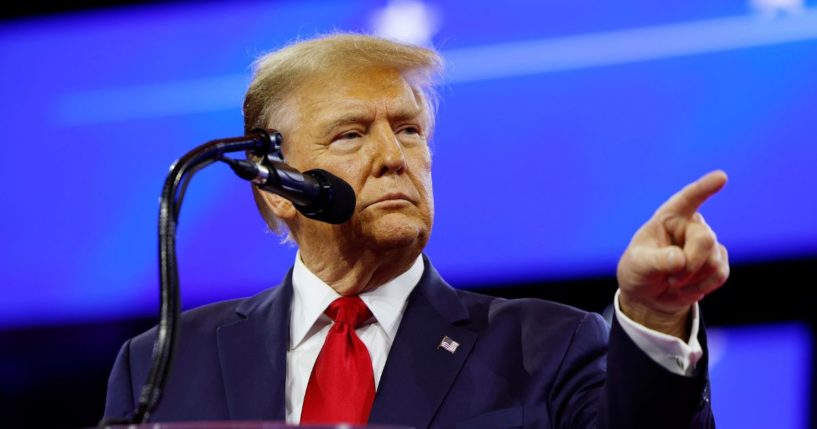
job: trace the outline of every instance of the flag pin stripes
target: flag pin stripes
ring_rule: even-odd
[[[438,347],[444,349],[449,352],[453,354],[457,349],[459,347],[459,343],[455,341],[447,336],[444,336],[444,337],[439,344]]]

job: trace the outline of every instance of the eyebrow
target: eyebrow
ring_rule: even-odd
[[[323,137],[329,137],[335,129],[343,126],[364,123],[370,123],[372,120],[372,115],[367,113],[359,112],[351,112],[331,120],[321,127]],[[422,118],[423,114],[423,109],[419,107],[417,108],[401,109],[394,113],[396,114],[390,115],[390,122],[401,122],[416,118]]]
[[[406,109],[401,109],[389,118],[393,121],[400,122],[416,118],[423,118],[423,107],[412,108]]]
[[[331,135],[336,128],[348,125],[371,122],[371,115],[356,113],[350,113],[334,119],[330,121],[321,127],[323,131],[322,133],[325,138]]]

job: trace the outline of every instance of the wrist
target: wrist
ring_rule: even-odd
[[[690,316],[692,305],[678,311],[668,311],[657,308],[654,304],[647,303],[621,290],[619,297],[619,305],[622,312],[634,322],[653,330],[669,335],[674,336],[685,342],[689,340],[691,328],[690,323]]]

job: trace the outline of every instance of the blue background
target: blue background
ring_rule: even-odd
[[[752,8],[747,1],[663,3],[632,1],[566,2],[508,1],[499,9],[493,1],[427,2],[420,19],[404,12],[397,21],[428,24],[430,39],[448,61],[434,145],[435,227],[427,252],[452,285],[469,286],[609,275],[632,234],[670,194],[709,170],[722,167],[731,176],[728,186],[702,209],[736,263],[817,256],[817,140],[814,127],[817,80],[817,9],[808,1],[798,10]],[[170,163],[192,147],[211,139],[242,134],[241,101],[250,77],[250,63],[259,55],[294,40],[333,30],[378,31],[377,15],[408,2],[293,2],[184,4],[134,8],[4,23],[0,28],[0,139],[4,153],[0,159],[0,239],[0,327],[9,328],[153,315],[157,296],[156,225],[158,193]],[[291,264],[295,250],[267,232],[253,205],[248,186],[221,165],[199,173],[187,192],[178,241],[184,306],[251,294],[277,283]],[[725,351],[713,372],[716,412],[729,422],[730,404],[746,404],[749,389],[739,377],[743,368],[789,368],[775,380],[759,377],[758,390],[768,389],[766,381],[793,395],[784,406],[793,420],[784,427],[804,427],[805,397],[811,342],[803,327],[785,327],[721,332]]]

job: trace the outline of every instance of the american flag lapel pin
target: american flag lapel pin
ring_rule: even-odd
[[[456,351],[460,344],[449,337],[445,336],[438,345],[438,349],[441,348],[451,353],[452,355]]]

